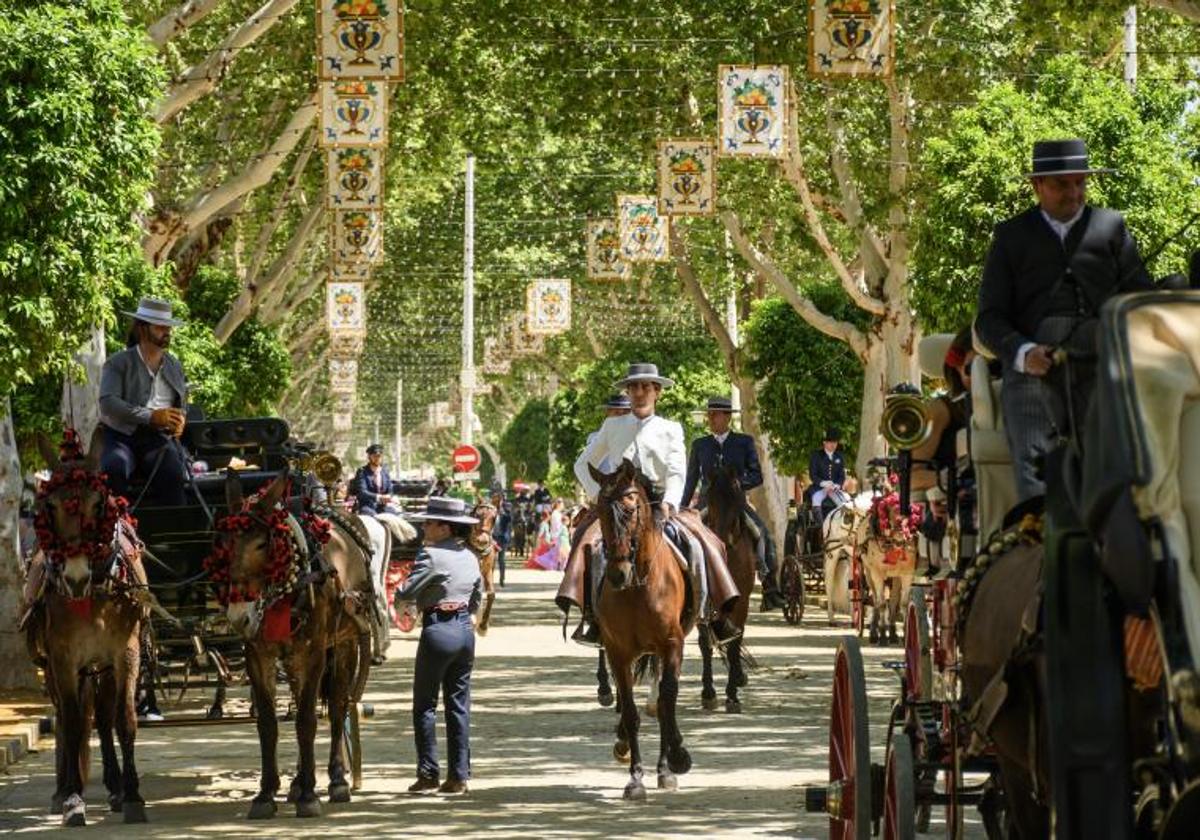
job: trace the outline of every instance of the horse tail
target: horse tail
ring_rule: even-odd
[[[658,668],[658,663],[656,655],[646,654],[640,657],[635,664],[634,669],[634,680],[635,684],[641,682],[645,676],[652,668],[657,672]]]

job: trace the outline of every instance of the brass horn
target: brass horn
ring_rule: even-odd
[[[900,393],[887,396],[880,422],[880,432],[891,447],[900,450],[913,450],[929,439],[933,428],[932,418],[922,397],[916,394]]]
[[[322,485],[329,486],[335,484],[340,480],[342,472],[342,463],[335,455],[328,451],[320,450],[302,456],[295,461],[295,467],[302,472],[311,472]]]

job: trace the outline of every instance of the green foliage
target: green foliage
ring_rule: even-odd
[[[1089,203],[1123,211],[1145,255],[1181,227],[1198,207],[1193,182],[1200,173],[1193,158],[1199,137],[1193,119],[1188,119],[1188,98],[1185,89],[1151,80],[1140,83],[1137,94],[1131,94],[1112,71],[1097,71],[1073,56],[1050,59],[1033,89],[1024,90],[1007,81],[983,92],[977,104],[956,113],[941,137],[929,141],[923,173],[925,204],[918,217],[913,273],[914,302],[928,330],[954,332],[972,320],[982,267],[994,225],[1032,205],[1034,200],[1028,184],[1018,176],[1028,170],[1031,146],[1036,139],[1078,136],[1087,139],[1091,165],[1116,168],[1118,173],[1089,178]],[[1186,257],[1200,242],[1200,231],[1194,229],[1167,247],[1149,267],[1154,275],[1186,270]]]
[[[797,476],[806,469],[809,453],[819,445],[825,428],[838,425],[851,461],[858,438],[859,412],[863,387],[863,366],[844,343],[828,337],[806,324],[783,298],[773,297],[756,302],[745,328],[748,372],[761,383],[758,395],[760,426],[769,436],[779,471]],[[834,286],[816,286],[807,290],[819,307],[837,317],[852,320],[861,317]]]
[[[68,4],[32,0],[7,7],[0,18],[0,228],[0,396],[45,374],[64,372],[71,354],[83,343],[92,325],[106,322],[115,278],[137,233],[132,215],[144,205],[160,135],[149,114],[162,89],[163,75],[143,31],[126,23],[119,0],[82,0]]]
[[[500,437],[496,449],[508,468],[510,477],[531,482],[545,479],[549,469],[548,449],[549,445],[549,425],[550,409],[548,400],[541,398],[528,401],[511,421]]]
[[[554,498],[575,499],[577,492],[577,482],[573,470],[572,462],[556,461],[550,468],[545,483],[547,488]]]

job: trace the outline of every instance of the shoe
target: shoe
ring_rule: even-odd
[[[599,648],[602,647],[600,639],[600,630],[597,623],[588,621],[583,618],[572,635],[572,640],[582,645]]]
[[[760,605],[760,612],[767,612],[781,608],[786,605],[786,601],[778,590],[772,589],[763,593]]]
[[[419,776],[417,780],[408,788],[408,792],[414,794],[424,794],[439,790],[439,780],[435,777],[431,777]]]
[[[148,709],[137,716],[140,722],[160,722],[164,720],[164,715],[157,709]]]
[[[386,661],[386,657],[381,654],[377,654],[372,656],[371,661],[372,666],[381,666]]]
[[[469,790],[467,782],[459,779],[448,778],[438,789],[439,794],[454,796],[466,794]]]

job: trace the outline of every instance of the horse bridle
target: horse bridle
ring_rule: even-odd
[[[630,562],[633,570],[632,579],[627,588],[636,588],[644,585],[647,577],[641,574],[638,566],[639,546],[638,535],[641,525],[641,500],[637,485],[631,483],[624,492],[614,498],[605,499],[612,515],[615,535],[618,541],[628,535]],[[631,509],[624,506],[621,501],[631,495],[638,497],[638,503]]]

